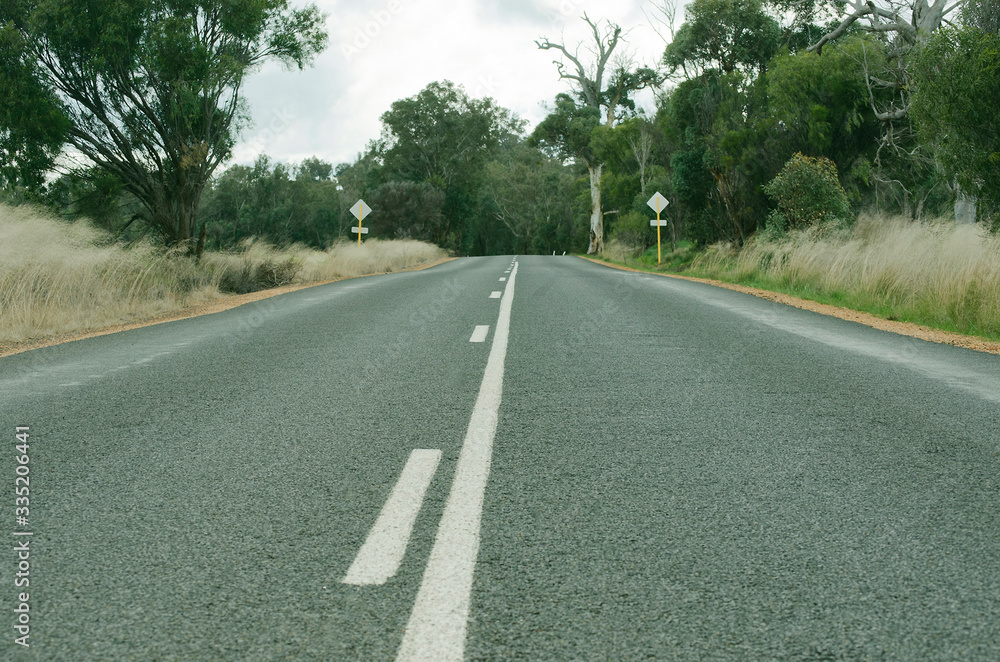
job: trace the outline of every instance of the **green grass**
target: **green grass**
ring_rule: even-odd
[[[979,226],[960,226],[947,222],[917,223],[866,214],[849,230],[819,232],[815,229],[794,233],[779,239],[755,238],[740,250],[721,244],[699,251],[687,246],[672,254],[659,269],[655,264],[656,247],[637,256],[622,256],[621,251],[604,256],[607,261],[653,272],[677,273],[748,286],[864,312],[889,320],[910,322],[942,330],[1000,340],[1000,240]]]

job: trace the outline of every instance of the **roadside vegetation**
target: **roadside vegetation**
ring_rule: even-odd
[[[460,255],[585,253],[636,266],[657,266],[652,213],[662,213],[664,268],[786,289],[899,318],[986,335],[996,335],[996,235],[1000,230],[1000,126],[995,106],[1000,93],[1000,0],[690,0],[645,0],[644,12],[665,43],[658,62],[640,64],[629,50],[628,28],[583,13],[584,42],[567,43],[542,36],[534,46],[555,56],[555,71],[564,84],[549,97],[548,115],[529,132],[525,122],[491,98],[475,98],[449,80],[431,82],[416,95],[398,100],[381,116],[381,131],[352,162],[333,164],[317,156],[286,164],[260,153],[252,165],[228,163],[247,121],[240,96],[244,79],[269,60],[300,68],[310,66],[327,45],[326,19],[314,4],[296,9],[283,2],[153,3],[147,11],[123,12],[114,0],[97,0],[80,16],[71,0],[0,9],[0,82],[12,93],[0,95],[0,200],[46,208],[63,221],[87,219],[105,233],[81,240],[88,230],[74,226],[70,234],[91,247],[67,262],[91,260],[106,287],[137,306],[174,306],[212,291],[242,292],[283,283],[340,276],[340,266],[364,258],[351,254],[352,205],[361,197],[372,207],[368,247],[398,256],[353,271],[390,271],[416,244],[377,244],[375,240],[419,240]],[[67,309],[110,295],[56,295],[45,283],[77,278],[39,272],[25,285],[14,279],[4,286]],[[639,109],[636,96],[654,90],[655,109]],[[44,254],[45,231],[40,224],[29,244]],[[657,191],[670,202],[651,213],[646,202]],[[45,263],[59,271],[59,257]]]
[[[810,227],[779,234],[760,232],[742,247],[722,241],[701,250],[688,242],[679,243],[675,251],[664,250],[662,264],[657,264],[656,246],[637,254],[633,247],[611,240],[600,257],[606,262],[656,273],[669,273],[739,284],[869,313],[889,320],[910,322],[944,330],[1000,340],[1000,237],[979,225],[956,225],[952,219],[933,219],[917,223],[899,216],[889,217],[865,213],[851,226],[829,227]]]
[[[948,219],[915,223],[904,219],[862,215],[853,227],[829,231],[813,228],[795,231],[777,239],[762,233],[741,249],[720,243],[697,255],[685,274],[754,286],[871,313],[887,319],[903,321],[1000,340],[1000,238],[975,225],[957,225]]]
[[[258,241],[249,241],[231,251],[206,252],[201,260],[147,241],[136,241],[127,246],[114,242],[110,235],[83,221],[68,223],[27,207],[0,206],[0,343],[18,342],[40,337],[85,331],[153,318],[235,293],[240,294],[283,285],[312,283],[410,268],[445,258],[445,252],[436,246],[411,240],[368,241],[359,248],[355,243],[340,242],[323,251],[295,245],[280,249]]]

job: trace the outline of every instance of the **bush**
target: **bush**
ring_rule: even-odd
[[[785,165],[782,170],[764,189],[765,193],[775,201],[778,208],[769,220],[767,225],[779,227],[783,230],[834,222],[846,222],[850,217],[850,209],[847,194],[839,181],[836,166],[832,161],[824,157],[813,158],[797,153]]]
[[[613,228],[611,239],[619,243],[634,256],[640,253],[649,245],[650,235],[649,221],[646,215],[633,211],[624,214],[618,219]]]

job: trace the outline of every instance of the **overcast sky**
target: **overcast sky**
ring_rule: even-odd
[[[529,122],[529,130],[547,114],[542,104],[551,103],[557,93],[568,90],[568,81],[560,81],[553,61],[558,52],[539,50],[533,41],[543,36],[572,45],[594,41],[581,17],[585,11],[591,19],[615,21],[627,31],[628,42],[623,45],[639,63],[653,66],[662,55],[664,44],[642,12],[652,15],[652,0],[377,0],[320,0],[316,3],[327,16],[330,45],[310,69],[289,71],[276,64],[268,65],[245,82],[244,95],[250,107],[253,125],[244,131],[234,154],[233,163],[252,163],[261,152],[276,160],[288,162],[314,156],[335,164],[354,160],[370,140],[378,136],[381,126],[379,118],[395,100],[413,96],[433,81],[449,80],[463,86],[472,97],[491,97]],[[645,95],[640,104],[653,111],[652,95]],[[302,0],[292,0],[295,7],[307,4]]]

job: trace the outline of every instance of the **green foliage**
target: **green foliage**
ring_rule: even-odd
[[[707,70],[715,69],[727,74],[740,70],[762,71],[780,46],[781,30],[777,22],[767,14],[760,0],[695,0],[685,8],[685,21],[664,53],[663,63],[672,73],[682,69],[689,74],[696,75]]]
[[[777,202],[778,211],[769,223],[775,223],[783,228],[792,229],[836,222],[846,222],[850,217],[850,209],[846,193],[839,181],[835,164],[825,157],[812,158],[797,153],[788,162],[778,175],[763,190]]]
[[[574,173],[574,169],[521,142],[502,149],[486,167],[479,205],[481,209],[481,222],[477,225],[476,246],[477,252],[488,254],[506,253],[525,254],[586,250],[585,233],[581,237],[575,232],[576,198],[580,190],[585,190],[585,185]]]
[[[370,236],[428,241],[439,235],[443,220],[442,213],[445,202],[445,193],[425,182],[391,181],[383,184],[373,191],[368,198],[374,213],[378,214],[371,224],[372,231]]]
[[[67,129],[60,136],[105,173],[112,175],[144,206],[146,219],[172,244],[192,238],[202,191],[217,167],[229,157],[242,116],[239,93],[245,76],[263,63],[275,59],[302,68],[325,46],[324,18],[315,6],[291,10],[286,0],[239,2],[228,0],[89,0],[84,7],[74,0],[12,0],[0,5],[0,22],[5,28],[0,61],[22,64],[15,79],[28,91],[29,105],[11,110],[1,131],[13,136],[34,119],[26,114],[39,104],[49,111],[43,124],[46,138],[55,140],[57,124]]]
[[[917,54],[913,79],[915,91],[911,110],[924,140],[932,146],[938,159],[948,174],[956,178],[962,188],[979,196],[982,211],[994,221],[1000,214],[1000,114],[997,110],[997,103],[1000,98],[1000,34],[972,27],[959,29],[944,28],[929,37]]]
[[[426,183],[444,192],[443,222],[437,225],[432,240],[440,246],[455,250],[468,243],[463,237],[468,223],[477,221],[478,211],[475,206],[481,184],[484,165],[501,146],[519,136],[523,130],[523,122],[489,98],[471,99],[460,86],[445,81],[432,83],[414,97],[396,101],[382,117],[383,134],[373,151],[382,164],[379,175],[380,183],[396,180]]]
[[[538,124],[528,140],[528,146],[537,147],[551,156],[561,160],[578,159],[588,162],[594,159],[591,141],[595,129],[600,125],[601,119],[599,109],[586,105],[578,105],[570,95],[562,93],[556,96],[555,107],[545,119]]]
[[[655,244],[655,229],[651,228],[649,222],[649,215],[634,210],[620,216],[615,223],[611,235],[611,239],[625,246],[636,255],[642,252],[651,242]]]
[[[299,243],[318,248],[325,248],[338,238],[348,236],[351,220],[340,215],[340,208],[354,202],[341,199],[334,181],[313,176],[333,169],[317,159],[308,159],[297,167],[271,163],[267,156],[261,156],[252,167],[238,165],[232,166],[211,182],[201,209],[200,221],[206,223],[210,246],[214,248],[234,248],[246,239],[257,237],[280,246]],[[294,180],[291,173],[298,173]]]
[[[772,112],[779,121],[787,139],[801,149],[826,156],[843,165],[850,163],[853,156],[868,149],[877,136],[877,127],[870,105],[861,63],[866,56],[869,60],[880,55],[880,48],[858,37],[828,46],[822,56],[809,52],[778,56],[767,73],[767,91]]]
[[[985,32],[996,34],[1000,33],[1000,0],[965,0],[962,10],[962,18],[967,26],[977,28]]]
[[[130,230],[130,238],[137,238],[144,228],[133,222],[141,211],[141,205],[125,189],[120,180],[108,173],[96,168],[67,173],[50,182],[46,187],[42,198],[49,207],[69,219],[86,218],[102,229],[117,237],[123,236],[126,230]]]
[[[777,123],[775,127],[782,157],[786,158],[798,151],[830,158],[837,166],[851,200],[858,206],[870,193],[871,162],[875,157],[879,138],[880,126],[874,115],[861,63],[866,60],[873,63],[882,57],[882,47],[866,38],[854,37],[828,46],[821,56],[808,52],[777,56],[767,72],[767,93],[771,116]]]
[[[54,90],[44,83],[38,69],[38,63],[31,58],[23,35],[12,24],[0,25],[0,188],[22,186],[31,190],[38,190],[44,182],[44,175],[52,166],[66,137],[69,126]]]

